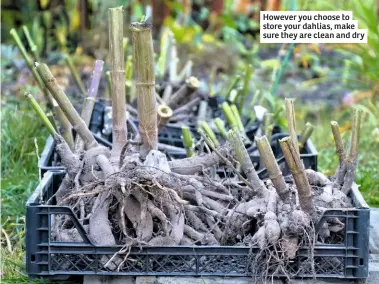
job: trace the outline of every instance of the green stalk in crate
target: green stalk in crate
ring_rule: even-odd
[[[207,134],[212,141],[216,148],[217,147],[220,145],[220,144],[215,134],[207,122],[203,121],[199,123],[206,134]]]
[[[217,117],[217,118],[214,119],[214,122],[219,131],[221,135],[224,139],[227,139],[228,135],[224,125],[224,123],[221,119]]]
[[[314,126],[311,123],[307,122],[304,129],[303,130],[300,135],[299,144],[299,150],[301,151],[305,146],[307,141],[310,137],[314,130]]]
[[[185,126],[182,126],[182,136],[183,144],[186,150],[187,157],[190,157],[188,158],[195,156],[193,141],[193,138],[191,133],[189,127]]]

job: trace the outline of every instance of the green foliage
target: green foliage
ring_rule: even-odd
[[[1,183],[2,197],[2,210],[1,219],[2,227],[6,235],[6,244],[2,244],[1,254],[2,258],[1,269],[4,274],[3,283],[26,283],[26,278],[24,275],[23,251],[22,246],[24,242],[25,201],[33,191],[38,183],[39,178],[38,173],[37,157],[34,139],[36,138],[39,151],[39,155],[42,150],[47,134],[40,120],[35,117],[33,110],[24,103],[17,105],[9,103],[2,107],[1,117],[2,133],[1,137],[2,153],[1,161],[2,175]]]

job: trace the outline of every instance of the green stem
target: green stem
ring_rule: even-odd
[[[242,111],[244,107],[245,101],[249,91],[249,86],[251,79],[251,78],[253,71],[253,67],[250,63],[249,65],[247,65],[245,73],[244,82],[242,91],[239,97],[238,107],[239,113],[242,113]]]
[[[221,135],[224,139],[227,139],[228,135],[224,125],[224,122],[218,117],[214,119],[214,122],[219,131]]]
[[[221,106],[227,121],[230,126],[233,130],[238,132],[239,128],[232,110],[230,106],[227,102],[224,102]]]
[[[207,122],[203,121],[200,124],[202,128],[212,141],[216,148],[217,147],[220,145],[220,144],[215,134]]]
[[[22,26],[24,33],[29,45],[31,51],[34,57],[35,61],[40,61],[40,57],[39,56],[37,47],[34,42],[29,32],[28,27],[24,25],[25,26]]]
[[[76,69],[75,68],[71,58],[69,55],[65,55],[65,60],[67,64],[68,65],[75,82],[77,86],[83,95],[85,97],[89,96],[88,95],[83,83]]]
[[[235,104],[232,104],[231,107],[232,112],[234,116],[235,120],[236,121],[239,132],[244,133],[245,130],[237,107]]]
[[[304,129],[303,130],[300,135],[299,145],[299,149],[302,150],[305,146],[307,141],[311,135],[314,129],[314,127],[311,123],[307,122]]]
[[[182,126],[182,138],[183,144],[186,150],[187,156],[187,157],[191,157],[195,156],[194,150],[193,147],[193,138],[190,130],[189,127],[185,126]]]
[[[236,86],[239,82],[241,78],[241,75],[238,74],[234,76],[231,81],[229,85],[225,91],[222,96],[225,98],[228,98],[230,93]]]
[[[55,137],[59,134],[58,133],[49,119],[40,106],[34,98],[30,93],[25,93],[25,95],[29,101],[31,105],[44,124],[47,129],[52,136]]]

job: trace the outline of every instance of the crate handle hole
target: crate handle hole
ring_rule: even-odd
[[[36,260],[35,254],[31,254],[31,262],[35,262]]]
[[[362,258],[360,258],[359,261],[360,266],[363,266],[364,264],[364,259]]]

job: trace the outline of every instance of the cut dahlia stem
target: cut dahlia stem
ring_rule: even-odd
[[[118,163],[119,158],[123,147],[126,143],[127,139],[126,108],[125,83],[125,72],[124,67],[125,63],[123,45],[123,13],[122,6],[109,9],[109,46],[111,62],[111,79],[112,85],[111,89],[112,109],[112,136],[113,142],[111,156],[112,164]]]
[[[176,41],[173,36],[171,39],[170,53],[169,68],[169,80],[172,84],[173,83],[177,82],[177,69],[179,58],[178,60],[177,54]]]
[[[59,85],[46,64],[42,64],[36,63],[36,68],[43,81],[48,89],[55,99],[75,130],[80,136],[82,138],[87,149],[98,146],[98,144],[90,131],[83,120],[77,112],[67,97],[62,89]]]
[[[354,181],[356,173],[357,163],[358,148],[360,132],[362,117],[362,109],[356,107],[354,113],[352,125],[352,129],[349,154],[345,160],[346,165],[345,167],[346,171],[343,184],[341,191],[347,195],[350,191]]]
[[[110,71],[106,71],[106,84],[107,92],[106,92],[109,98],[113,97],[112,96],[112,82],[111,75]]]
[[[291,137],[285,137],[279,141],[286,161],[288,165],[295,182],[298,193],[299,198],[300,206],[306,213],[310,214],[314,213],[313,212],[312,191],[305,171],[304,166],[299,154],[298,147],[294,143]]]
[[[281,171],[275,157],[268,139],[265,135],[261,137],[256,137],[255,140],[264,165],[266,167],[269,177],[273,184],[278,194],[282,200],[286,200],[288,193],[288,187],[285,181]]]
[[[37,114],[44,124],[46,128],[53,137],[54,138],[58,136],[59,135],[58,133],[51,122],[50,121],[48,117],[44,112],[40,106],[34,98],[30,93],[25,93],[25,95],[29,101],[30,104],[36,112]]]
[[[236,119],[230,106],[227,102],[224,102],[221,107],[222,107],[223,112],[229,125],[235,132],[239,132],[238,124],[236,121]]]
[[[81,114],[82,119],[83,119],[87,126],[89,126],[97,94],[102,72],[104,61],[100,60],[96,60],[94,66],[90,87],[88,91],[88,95],[84,100],[82,109]],[[80,137],[78,136],[75,141],[75,150],[76,152],[84,149],[84,144]]]
[[[173,116],[175,116],[179,114],[191,112],[194,107],[200,103],[201,99],[200,97],[197,97],[195,98],[184,105],[180,107],[175,109],[173,112]]]
[[[170,119],[172,117],[173,113],[172,109],[166,105],[164,104],[160,104],[162,105],[159,105],[157,110],[158,116],[158,129],[160,129],[164,127]]]
[[[192,60],[188,60],[180,73],[177,78],[177,82],[179,82],[188,78],[192,75],[192,68],[193,64]]]
[[[10,34],[13,38],[24,59],[25,60],[29,70],[31,71],[34,78],[44,95],[47,101],[52,105],[53,105],[52,98],[39,75],[34,66],[33,61],[30,57],[26,51],[26,50],[15,29],[11,29]]]
[[[229,140],[235,152],[235,156],[247,178],[247,179],[252,186],[255,191],[261,195],[265,195],[267,193],[267,189],[264,184],[259,177],[256,171],[249,155],[239,134],[232,130],[230,130],[228,134],[229,136]]]
[[[249,87],[253,71],[253,66],[250,64],[249,63],[246,67],[242,91],[239,97],[238,106],[239,113],[241,114],[244,107],[245,101],[247,96],[249,92]]]
[[[312,134],[313,133],[314,127],[311,123],[307,122],[304,129],[303,130],[300,135],[299,145],[299,149],[300,151],[305,147],[306,143]]]
[[[38,103],[30,93],[26,93],[25,95],[29,101],[29,102],[39,117],[42,121],[49,132],[57,144],[56,149],[62,160],[62,164],[67,167],[69,175],[73,175],[78,167],[79,161],[77,157],[73,153],[64,138],[63,138],[59,134],[54,128],[49,119]]]
[[[219,147],[220,144],[215,134],[209,125],[206,121],[201,121],[200,124],[202,128],[204,131],[212,141],[215,147]]]
[[[58,104],[54,98],[53,100],[53,108],[56,115],[60,124],[60,132],[63,137],[68,145],[70,149],[74,149],[74,140],[72,130],[72,126],[70,122],[61,108]]]
[[[238,74],[234,76],[231,81],[229,85],[225,90],[222,96],[225,98],[228,98],[230,94],[231,91],[236,87],[239,82],[241,78],[241,75]]]
[[[269,113],[267,111],[264,115],[262,125],[263,129],[262,134],[267,136],[267,138],[270,142],[271,138],[271,134],[273,133],[270,133],[269,128],[273,123],[274,117],[273,113]]]
[[[182,126],[182,136],[183,144],[186,150],[187,157],[189,158],[195,156],[194,148],[193,143],[193,138],[190,130],[189,127],[185,126]]]
[[[66,54],[64,57],[67,64],[68,65],[75,82],[80,91],[84,97],[87,97],[88,95],[83,83],[76,69],[70,56],[71,55]]]
[[[224,139],[227,139],[228,135],[226,129],[224,125],[224,121],[222,120],[218,117],[214,119],[214,122],[219,131],[221,135]]]
[[[29,30],[27,26],[23,25],[22,28],[23,30],[28,43],[31,51],[33,55],[35,61],[40,61],[39,52],[38,54],[38,49],[31,36]]]
[[[234,117],[237,124],[238,129],[240,133],[244,133],[245,131],[240,115],[237,107],[235,104],[233,104],[230,106]]]
[[[175,108],[183,102],[184,98],[186,98],[186,102],[194,92],[199,88],[200,84],[200,83],[196,77],[190,76],[192,77],[188,78],[183,86],[181,86],[179,90],[173,94],[172,93],[171,99],[168,105],[172,108]]]
[[[164,90],[162,98],[165,103],[168,103],[170,100],[171,94],[172,96],[173,88],[171,84],[168,84]]]
[[[339,165],[341,166],[345,160],[346,156],[345,148],[343,143],[342,140],[339,125],[337,121],[331,121],[331,127],[334,139],[336,150],[339,160]]]
[[[202,121],[206,121],[207,115],[208,105],[208,101],[204,100],[202,100],[199,105],[197,117],[197,120],[198,126],[202,127],[201,126]]]
[[[288,128],[289,136],[291,137],[292,141],[296,148],[299,155],[300,155],[298,140],[296,130],[296,120],[294,106],[294,101],[295,100],[286,98],[285,100],[286,116],[287,116]]]
[[[138,109],[139,121],[139,131],[142,143],[140,151],[142,157],[144,157],[152,150],[156,150],[158,145],[157,112],[157,108],[155,90],[154,54],[151,29],[151,25],[146,22],[136,22],[131,24],[130,29],[132,33],[133,43],[133,51],[134,69],[136,81]]]

